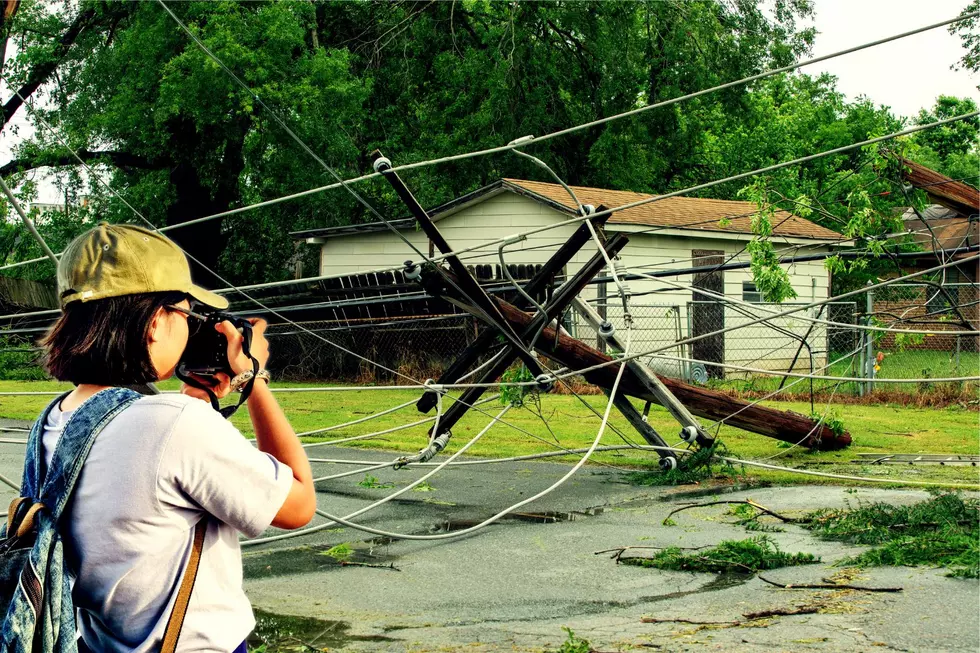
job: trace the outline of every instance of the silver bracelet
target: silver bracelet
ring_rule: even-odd
[[[254,373],[250,370],[246,370],[232,378],[230,382],[231,391],[241,392],[245,385],[254,378]]]

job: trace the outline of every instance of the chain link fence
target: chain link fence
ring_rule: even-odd
[[[928,379],[980,375],[974,337],[949,335],[896,338],[893,334],[871,333],[858,327],[868,323],[881,324],[882,304],[871,298],[872,311],[862,302],[833,302],[784,317],[769,317],[799,304],[767,304],[739,305],[723,302],[688,302],[676,304],[630,303],[633,325],[629,353],[645,353],[639,358],[658,373],[696,383],[737,390],[770,391],[785,387],[812,388],[813,384],[765,372],[783,372],[863,379],[867,381],[818,381],[816,390],[830,390],[843,395],[861,395],[876,388],[912,393],[927,389]],[[313,335],[290,325],[275,325],[268,329],[278,376],[295,381],[398,382],[399,373],[417,379],[437,378],[485,326],[468,315],[452,314],[410,318],[303,322]],[[600,334],[572,310],[562,317],[562,326],[570,335],[610,354]],[[627,334],[622,303],[610,299],[594,304],[601,315],[612,323],[624,344]],[[926,384],[875,384],[874,378],[926,379]],[[940,322],[950,330],[963,330],[953,322]],[[353,353],[345,352],[323,340],[329,340]],[[358,355],[384,366],[385,370],[362,359]],[[886,311],[895,306],[889,297]],[[683,341],[702,336],[692,343]]]
[[[858,365],[860,376],[870,380],[858,387],[858,393],[897,389],[899,385],[872,381],[876,378],[919,379],[919,383],[903,385],[906,392],[926,392],[934,388],[933,379],[943,378],[974,377],[980,375],[980,349],[977,336],[943,332],[972,331],[978,329],[978,305],[980,301],[980,286],[972,283],[898,283],[866,294],[861,323],[910,330],[933,331],[923,334],[866,333],[861,340],[862,352]]]
[[[845,396],[885,390],[911,394],[932,389],[931,379],[980,376],[980,359],[976,337],[941,333],[977,329],[977,284],[954,284],[941,293],[931,284],[896,284],[856,302],[833,302],[784,317],[768,317],[774,312],[783,312],[795,304],[739,304],[716,302],[653,303],[633,300],[630,304],[632,319],[630,354],[644,352],[640,359],[662,375],[739,391],[769,391],[795,385],[794,392],[811,386],[762,371],[859,378],[857,382],[818,381],[817,390],[830,389]],[[307,321],[291,324],[273,324],[267,332],[274,354],[270,365],[278,378],[299,382],[398,383],[402,375],[421,380],[438,377],[486,326],[469,315],[456,313]],[[9,334],[0,339],[0,379],[44,379],[32,334]],[[586,321],[570,309],[560,320],[568,334],[608,353],[606,343]],[[610,296],[592,304],[615,327],[620,340],[625,341],[627,332],[622,302]],[[925,329],[940,332],[933,335],[871,333],[857,327],[868,323],[907,329]],[[884,378],[918,379],[916,384],[888,384],[874,380]],[[804,318],[827,320],[826,324]]]

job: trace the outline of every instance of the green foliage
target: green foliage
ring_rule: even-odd
[[[368,169],[366,153],[379,147],[398,164],[493,146],[527,134],[542,134],[671,98],[792,62],[809,52],[815,31],[800,24],[814,13],[811,1],[718,3],[712,0],[560,3],[438,2],[423,6],[412,3],[178,2],[173,8],[203,42],[256,92],[318,156],[348,177]],[[196,46],[156,4],[84,1],[80,3],[22,3],[11,31],[19,46],[3,71],[9,86],[20,86],[49,63],[35,98],[59,134],[87,157],[131,203],[156,225],[171,224],[316,187],[333,180],[280,126]],[[902,121],[865,98],[848,103],[831,77],[793,73],[702,97],[673,108],[648,112],[538,145],[536,152],[570,183],[643,192],[671,191],[896,130]],[[746,196],[761,207],[753,223],[753,275],[767,302],[795,297],[769,240],[786,210],[857,238],[859,247],[880,255],[893,208],[906,201],[893,184],[893,172],[874,149],[829,157],[774,173]],[[290,231],[377,220],[345,191],[302,198],[170,233],[194,255],[236,283],[287,279],[297,258],[311,264],[318,252],[294,249]],[[84,178],[56,138],[40,127],[17,147],[10,177],[25,199],[36,193],[25,172],[53,164],[70,205],[87,195],[85,210],[41,221],[40,228],[55,250],[96,220],[135,220],[124,203]],[[412,184],[423,206],[437,205],[502,177],[541,178],[541,171],[524,159],[499,154],[414,171]],[[954,177],[976,175],[975,128],[966,123],[908,138],[901,148]],[[0,224],[0,264],[40,254],[20,225]],[[883,263],[873,258],[848,262],[834,259],[838,289],[876,275]],[[384,215],[400,214],[404,207],[385,183],[368,181],[356,189]],[[929,120],[962,111],[971,101],[942,97],[916,120]],[[967,27],[955,26],[970,51],[963,65],[975,68],[977,39]],[[50,279],[54,268],[43,263],[6,273]],[[736,183],[707,190],[704,196],[730,198],[740,190]],[[83,27],[67,51],[58,45],[73,23]]]
[[[838,411],[836,409],[827,411],[824,415],[813,411],[809,417],[815,422],[822,422],[823,426],[829,429],[838,437],[843,436],[847,431],[846,427],[843,422]]]
[[[743,188],[738,195],[755,203],[758,209],[751,219],[751,228],[755,235],[748,245],[747,249],[751,256],[751,268],[755,284],[765,301],[778,303],[798,296],[792,287],[787,271],[779,264],[779,259],[770,240],[774,230],[773,221],[776,212],[770,201],[765,178]]]
[[[975,17],[952,25],[947,30],[952,34],[959,34],[963,48],[966,52],[960,62],[962,67],[975,73],[980,71],[980,28],[980,18]],[[972,0],[961,13],[974,13],[980,11],[980,0]]]
[[[436,491],[436,488],[429,484],[428,481],[423,481],[415,487],[413,489],[414,492],[432,492]]]
[[[535,387],[531,385],[516,385],[523,383],[533,382],[535,379],[532,373],[523,365],[510,367],[501,377],[500,400],[503,405],[509,404],[513,407],[524,407],[527,396],[535,393]]]
[[[381,482],[375,477],[369,474],[366,474],[363,480],[358,483],[359,486],[370,489],[386,489],[394,487],[394,483],[385,483]]]
[[[752,506],[747,504],[738,504],[730,507],[727,514],[737,517],[736,525],[743,526],[747,531],[760,532],[784,532],[784,529],[774,524],[760,522],[759,519],[763,514]]]
[[[894,342],[896,351],[903,352],[908,348],[920,345],[924,343],[926,334],[908,333],[899,333],[895,335]]]
[[[541,134],[670,98],[792,62],[810,49],[815,32],[798,24],[813,13],[810,1],[778,2],[773,12],[755,3],[675,2],[501,3],[473,0],[460,3],[247,3],[224,1],[176,3],[173,8],[192,31],[321,157],[345,177],[366,171],[366,153],[379,147],[398,164],[497,145],[527,134]],[[201,51],[155,3],[111,3],[86,0],[80,3],[23,3],[11,30],[19,46],[3,72],[9,86],[19,87],[47,63],[55,66],[39,76],[44,115],[73,147],[107,153],[90,156],[116,188],[155,225],[169,224],[323,185],[333,179],[276,124],[273,118]],[[677,189],[762,162],[766,148],[742,148],[740,134],[765,133],[769,108],[753,100],[754,88],[740,87],[694,101],[681,108],[647,113],[538,146],[537,152],[571,183],[653,192]],[[237,282],[288,278],[294,251],[289,231],[375,219],[345,191],[303,198],[170,233],[196,256]],[[502,154],[414,172],[413,184],[423,205],[436,205],[504,176],[538,179],[541,171],[522,159]],[[15,151],[17,171],[56,163],[61,181],[71,192],[88,194],[94,216],[114,222],[135,219],[121,201],[79,176],[61,145],[45,129],[38,129]],[[403,207],[386,184],[371,182],[357,187],[384,214],[400,213]],[[73,23],[83,27],[67,51],[58,45]],[[23,259],[0,242],[0,258]],[[734,189],[719,189],[717,196],[730,196]]]
[[[714,478],[736,479],[744,476],[744,469],[737,468],[728,460],[722,460],[717,456],[738,457],[730,452],[721,441],[716,439],[712,446],[700,449],[680,459],[677,469],[633,472],[624,476],[628,483],[645,486],[672,486],[699,483]]]
[[[950,576],[980,578],[980,501],[947,492],[937,494],[929,500],[906,506],[877,503],[856,508],[818,510],[810,515],[808,527],[821,538],[875,547],[849,560],[844,564],[903,566],[936,566],[946,568]]]
[[[621,558],[621,563],[666,570],[718,573],[750,573],[783,567],[820,563],[820,558],[809,553],[786,553],[768,536],[763,535],[748,539],[735,541],[727,540],[714,547],[688,552],[676,547],[667,548],[650,557]]]
[[[350,559],[354,555],[354,550],[349,543],[341,543],[330,548],[318,554],[329,557],[339,562],[344,562]]]
[[[977,137],[980,132],[980,119],[974,118],[955,122],[917,133],[916,140],[921,146],[931,149],[938,157],[940,161],[947,161],[953,156],[966,154],[971,151],[976,152]],[[915,124],[926,124],[977,111],[977,104],[972,98],[959,98],[940,94],[931,110],[922,109],[914,120]],[[975,167],[971,174],[976,177],[977,171]]]
[[[562,626],[562,630],[566,632],[566,639],[557,650],[556,653],[592,653],[593,649],[589,641],[575,635],[571,628]]]
[[[28,344],[16,341],[12,338],[0,338],[0,380],[17,380],[26,381],[47,379],[47,375],[39,363],[40,353],[36,351]]]

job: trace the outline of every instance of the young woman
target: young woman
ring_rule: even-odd
[[[63,530],[82,650],[136,653],[159,649],[191,551],[197,522],[207,520],[207,529],[197,577],[180,634],[178,651],[238,651],[255,623],[243,586],[239,533],[254,537],[270,526],[292,530],[308,523],[315,511],[315,491],[306,454],[268,387],[268,374],[258,374],[247,404],[257,442],[257,449],[211,407],[204,392],[184,385],[181,394],[144,395],[113,418],[96,438],[78,480]],[[176,245],[159,234],[135,227],[103,224],[77,238],[64,252],[57,274],[64,312],[43,341],[48,371],[57,379],[72,382],[76,388],[45,410],[42,441],[45,463],[50,466],[54,449],[64,429],[85,428],[70,418],[88,399],[109,388],[155,382],[172,376],[197,319],[191,312],[226,308],[228,301],[193,284],[186,258]],[[235,375],[252,372],[252,361],[242,353],[242,336],[229,322],[216,326],[227,340],[228,362]],[[255,319],[251,352],[263,371],[269,357],[264,321]],[[232,390],[232,380],[221,374],[213,392],[222,398]]]

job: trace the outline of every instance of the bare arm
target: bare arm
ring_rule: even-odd
[[[286,499],[272,523],[277,528],[292,529],[304,526],[312,519],[316,506],[316,498],[311,468],[305,451],[265,381],[257,380],[247,403],[258,446],[261,451],[268,453],[292,469],[294,480]]]

